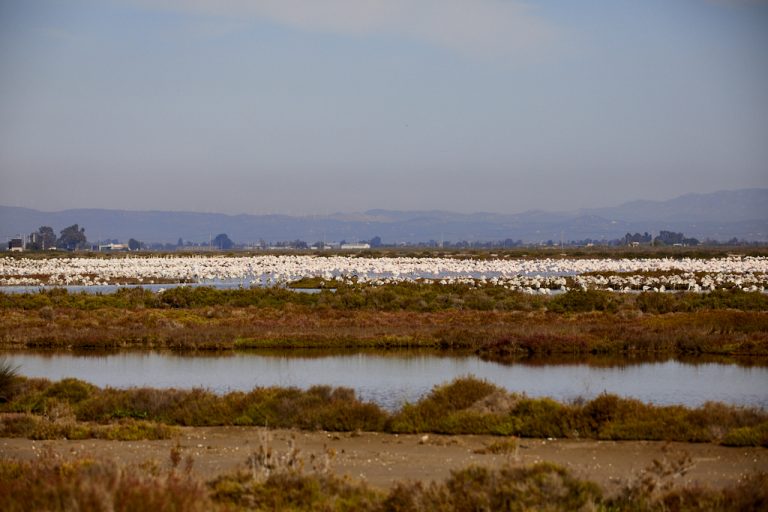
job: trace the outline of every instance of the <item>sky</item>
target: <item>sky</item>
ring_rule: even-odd
[[[768,186],[768,1],[741,0],[309,0],[0,0],[0,204],[52,211],[73,208],[99,208],[305,215],[385,209],[515,213],[533,209],[560,210],[617,205],[635,199],[665,200],[683,194]]]

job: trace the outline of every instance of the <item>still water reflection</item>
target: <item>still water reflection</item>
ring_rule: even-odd
[[[105,355],[75,355],[68,353],[10,353],[5,355],[11,364],[19,365],[21,374],[31,377],[44,377],[55,380],[67,377],[76,377],[98,385],[122,388],[136,386],[189,388],[202,387],[220,393],[235,390],[249,390],[257,386],[293,386],[304,388],[318,384],[352,387],[363,400],[371,400],[389,409],[399,408],[406,401],[416,401],[430,391],[433,386],[470,374],[510,390],[534,396],[547,396],[566,402],[579,397],[591,398],[605,391],[658,404],[679,404],[697,406],[709,400],[768,408],[768,368],[714,363],[690,364],[672,361],[605,367],[598,367],[585,364],[527,365],[522,363],[507,365],[484,361],[472,356],[452,357],[431,353],[349,353],[320,357],[295,356],[290,353],[275,354],[245,353],[206,357],[147,352],[130,352]]]

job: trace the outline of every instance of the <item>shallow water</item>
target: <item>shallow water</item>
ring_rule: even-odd
[[[30,377],[43,377],[55,380],[67,377],[75,377],[98,385],[122,388],[136,386],[189,388],[202,387],[220,393],[236,390],[246,391],[258,386],[274,386],[307,388],[313,385],[343,386],[353,388],[363,400],[370,400],[388,409],[396,409],[406,402],[414,402],[429,392],[433,386],[448,382],[457,377],[471,375],[485,379],[508,390],[536,397],[547,396],[562,401],[594,397],[604,391],[657,404],[680,404],[696,407],[709,400],[768,409],[768,368],[716,363],[693,364],[671,361],[602,367],[580,363],[551,365],[503,364],[485,361],[473,356],[446,356],[441,354],[398,352],[375,353],[357,352],[314,357],[286,352],[281,354],[252,352],[210,356],[198,356],[151,352],[129,352],[106,355],[76,355],[69,353],[6,353],[6,357],[11,364],[20,366],[20,373]]]

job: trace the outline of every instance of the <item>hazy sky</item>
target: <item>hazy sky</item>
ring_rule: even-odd
[[[78,207],[190,210],[230,213],[327,213],[375,208],[510,212],[537,209],[559,210],[616,204],[633,199],[666,199],[685,193],[768,186],[768,2],[756,0],[515,1],[511,0],[0,0],[0,204],[55,210]]]

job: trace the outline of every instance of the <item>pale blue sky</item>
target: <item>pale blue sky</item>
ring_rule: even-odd
[[[55,210],[76,207],[191,210],[231,213],[326,213],[374,208],[514,212],[530,209],[559,210],[612,205],[635,199],[667,199],[683,193],[768,186],[768,1],[689,0],[520,1],[510,0],[0,0],[0,204]]]

